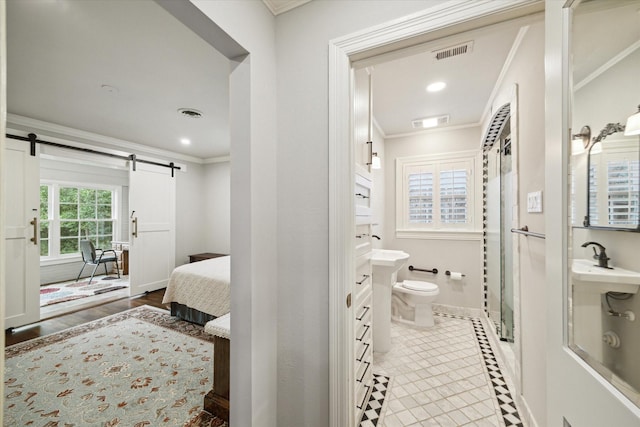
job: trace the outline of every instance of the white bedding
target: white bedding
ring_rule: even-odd
[[[175,268],[171,274],[163,299],[163,304],[168,304],[176,302],[208,314],[218,317],[230,312],[230,256],[224,256],[182,265]]]

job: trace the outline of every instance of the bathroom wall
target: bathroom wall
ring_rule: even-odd
[[[374,121],[373,132],[373,152],[377,153],[381,161],[381,169],[372,169],[373,189],[371,197],[372,201],[373,219],[372,234],[379,236],[381,240],[373,239],[372,244],[373,248],[386,248],[388,243],[388,237],[385,232],[385,205],[386,201],[385,182],[385,176],[395,173],[384,166],[385,150],[384,135]]]
[[[527,213],[527,196],[529,192],[541,191],[545,188],[544,111],[544,23],[541,16],[539,21],[531,24],[524,35],[499,87],[491,109],[495,111],[504,104],[511,101],[517,84],[517,118],[515,124],[512,118],[512,136],[517,133],[517,158],[518,176],[513,177],[519,185],[518,208],[516,227],[527,225],[531,232],[545,233],[545,210],[557,208],[552,206],[545,206],[543,191],[542,213]],[[545,353],[546,335],[545,330],[546,303],[544,290],[545,276],[545,240],[514,234],[514,251],[519,243],[519,255],[514,255],[514,260],[518,259],[520,272],[519,288],[514,289],[515,305],[520,308],[520,316],[516,315],[516,333],[520,339],[522,394],[528,415],[541,422],[546,417],[546,380],[543,374],[546,370]]]
[[[448,153],[471,150],[479,150],[481,135],[479,126],[452,130],[435,130],[413,135],[385,139],[385,155],[382,163],[385,170],[385,221],[384,226],[385,248],[403,250],[411,256],[406,266],[399,271],[397,280],[423,280],[436,283],[441,290],[436,303],[452,306],[470,308],[480,310],[482,306],[482,248],[481,221],[477,221],[478,233],[472,240],[438,240],[430,238],[397,238],[395,230],[396,222],[396,184],[395,163],[397,158],[402,157]],[[461,272],[467,276],[460,281],[453,281],[443,273],[447,270]],[[431,269],[435,267],[439,270],[439,274],[408,271],[409,264],[419,268]],[[476,204],[481,203],[481,195],[477,195]],[[477,170],[477,176],[481,175],[481,170]]]

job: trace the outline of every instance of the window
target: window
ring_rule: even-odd
[[[625,148],[624,142],[612,141],[607,141],[606,150],[598,154],[592,154],[589,172],[589,224],[596,226],[614,226],[621,227],[636,226],[640,219],[640,189],[638,185],[640,178],[640,162],[636,159],[630,158],[629,153]],[[637,157],[637,150],[633,152]]]
[[[612,160],[607,162],[607,169],[608,221],[610,225],[629,225],[638,224],[640,208],[640,194],[638,184],[640,175],[639,170],[639,164],[638,160],[620,159],[622,160]]]
[[[475,231],[475,189],[479,188],[476,183],[474,169],[479,157],[478,153],[466,151],[447,156],[423,156],[397,159],[396,172],[396,223],[399,236],[404,232]]]
[[[79,253],[79,240],[91,240],[97,248],[110,248],[112,240],[117,240],[114,232],[117,223],[116,206],[115,202],[118,189],[114,187],[108,188],[98,186],[94,187],[71,185],[59,183],[43,183],[40,188],[41,206],[41,256],[50,258],[63,257]]]

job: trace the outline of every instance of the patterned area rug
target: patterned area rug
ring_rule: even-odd
[[[130,285],[128,276],[122,276],[118,279],[117,275],[111,276],[105,276],[103,275],[94,277],[90,285],[88,277],[78,282],[72,281],[43,286],[40,287],[40,306],[42,307],[64,302],[75,300],[126,288]]]
[[[226,423],[202,411],[204,395],[212,388],[213,372],[213,337],[205,333],[202,327],[173,318],[164,310],[143,306],[54,334],[7,347],[5,351],[5,381],[4,426],[28,425],[53,426],[156,426],[227,427]]]

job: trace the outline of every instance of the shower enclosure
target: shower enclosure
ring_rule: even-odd
[[[502,341],[514,342],[514,304],[513,281],[513,248],[511,232],[513,201],[511,139],[510,135],[509,114],[505,113],[502,118],[498,116],[493,121],[502,120],[502,123],[496,123],[500,130],[493,139],[489,138],[485,139],[484,150],[484,241],[486,301],[486,310],[489,318],[495,326],[497,335]]]

